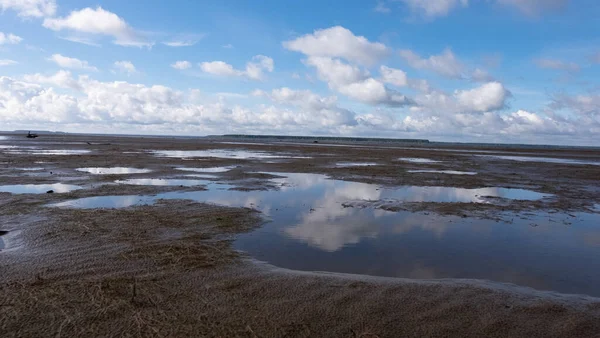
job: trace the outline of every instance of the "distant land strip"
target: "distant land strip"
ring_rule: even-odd
[[[227,134],[220,136],[213,136],[213,137],[236,138],[248,138],[265,139],[288,140],[298,140],[321,141],[340,141],[363,142],[387,142],[410,143],[429,143],[430,141],[426,139],[405,139],[383,138],[374,138],[352,137],[311,136],[296,136],[274,135],[255,135],[233,134]]]

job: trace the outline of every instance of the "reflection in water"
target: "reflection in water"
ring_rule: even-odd
[[[489,155],[474,155],[479,156],[491,158],[505,159],[508,160],[526,162],[539,162],[556,163],[569,164],[592,165],[600,165],[600,161],[585,161],[573,159],[556,158],[540,157],[515,156]]]
[[[398,160],[406,162],[419,163],[438,163],[442,161],[423,158],[399,158]]]
[[[348,201],[376,201],[400,196],[408,200],[478,200],[477,194],[499,196],[506,192],[500,188],[462,189],[427,187],[404,187],[389,189],[362,183],[329,180],[320,175],[286,174],[287,178],[273,179],[283,187],[276,191],[256,191],[246,192],[225,190],[229,187],[213,183],[207,185],[208,191],[171,192],[150,196],[104,196],[68,201],[54,206],[77,208],[115,208],[151,204],[160,199],[184,199],[237,207],[241,206],[259,209],[271,221],[252,233],[240,235],[234,244],[235,248],[248,252],[256,258],[286,268],[314,271],[326,271],[412,278],[459,278],[482,279],[514,283],[541,289],[600,296],[600,247],[592,234],[597,233],[600,214],[580,213],[574,218],[567,215],[545,213],[522,215],[526,220],[507,213],[506,218],[515,220],[507,223],[487,220],[407,212],[391,212],[370,208],[354,208],[344,207]],[[525,191],[509,192],[514,195],[534,193]]]
[[[183,158],[200,157],[208,157],[232,159],[259,159],[266,158],[264,159],[273,158],[311,158],[307,157],[279,154],[274,154],[265,152],[238,150],[232,150],[212,149],[210,150],[182,151],[154,151],[154,155],[165,157]]]
[[[152,171],[148,169],[143,169],[123,167],[111,167],[107,168],[97,167],[91,168],[80,168],[75,170],[85,172],[97,175],[101,175],[124,174],[137,174],[148,173]]]
[[[181,167],[175,168],[178,170],[185,171],[189,171],[203,173],[220,173],[229,171],[237,167],[235,166],[228,166],[224,167],[215,167],[201,168]]]
[[[475,172],[455,171],[453,170],[409,170],[406,172],[411,173],[438,173],[442,174],[459,175],[477,175],[477,173]]]
[[[209,183],[205,180],[178,179],[129,179],[125,180],[118,180],[114,182],[120,184],[135,185],[163,186],[200,186]]]
[[[336,162],[336,167],[347,167],[366,166],[376,166],[377,164],[378,163],[370,162],[338,162],[337,164]]]
[[[69,150],[65,149],[59,150],[32,149],[26,150],[22,148],[20,150],[8,151],[12,154],[31,155],[77,155],[86,154],[92,152],[89,150],[75,150],[71,149]]]
[[[63,184],[61,183],[54,184],[40,184],[36,185],[32,184],[20,185],[8,185],[0,186],[0,192],[6,192],[16,194],[36,194],[45,193],[51,190],[55,193],[64,193],[76,190],[82,189],[80,186]]]

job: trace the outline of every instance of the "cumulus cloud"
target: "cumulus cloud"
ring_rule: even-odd
[[[133,63],[130,61],[115,61],[114,64],[115,69],[119,70],[120,72],[125,73],[129,75],[134,74],[138,71],[137,70]]]
[[[14,65],[18,64],[18,62],[10,59],[0,59],[0,66],[7,66]]]
[[[120,132],[177,133],[202,134],[233,132],[238,133],[258,133],[354,135],[400,137],[429,137],[459,140],[476,140],[481,135],[488,142],[508,141],[595,144],[599,141],[600,123],[596,114],[600,98],[592,95],[561,99],[561,109],[578,109],[583,113],[569,119],[552,112],[543,113],[521,110],[505,113],[499,111],[465,113],[453,105],[459,106],[458,97],[479,110],[495,106],[493,95],[485,102],[479,102],[464,91],[445,96],[446,104],[436,113],[433,106],[411,108],[406,116],[375,109],[360,115],[340,107],[334,97],[323,97],[307,91],[281,88],[268,92],[255,92],[268,98],[274,103],[248,107],[211,101],[204,96],[199,97],[196,90],[184,92],[163,86],[150,86],[119,81],[100,82],[84,75],[75,78],[66,70],[49,76],[34,74],[18,79],[4,76],[0,78],[0,124],[15,126],[45,126],[63,130]],[[71,88],[70,94],[59,94],[55,88]],[[490,85],[483,92],[499,92]],[[426,113],[419,109],[430,109]]]
[[[188,69],[192,67],[192,64],[188,61],[178,61],[172,64],[171,65],[172,68],[180,70],[184,70]]]
[[[153,44],[144,40],[139,32],[135,31],[125,20],[116,14],[99,7],[94,9],[89,7],[76,11],[72,11],[68,16],[60,18],[46,18],[43,23],[43,26],[54,31],[67,31],[79,34],[109,36],[114,38],[113,43],[123,46],[149,47]]]
[[[469,111],[475,111],[484,112],[498,110],[504,108],[506,99],[510,96],[510,92],[499,82],[491,82],[470,90],[460,90],[455,92],[455,96],[459,104]]]
[[[18,16],[23,17],[42,17],[53,16],[56,12],[57,5],[55,0],[0,0],[0,10],[3,12],[8,10],[12,10],[16,12]]]
[[[408,85],[408,78],[406,72],[398,69],[390,68],[385,66],[381,66],[380,69],[381,78],[383,82],[391,84],[396,86],[403,87]]]
[[[571,62],[564,62],[559,60],[551,59],[546,59],[542,58],[540,59],[535,59],[534,62],[537,66],[541,68],[546,69],[560,70],[570,72],[577,72],[580,70],[580,66],[578,64]]]
[[[23,39],[20,37],[11,33],[7,34],[0,32],[0,45],[9,44],[19,44]]]
[[[359,101],[371,104],[383,104],[393,106],[399,106],[412,104],[411,100],[405,96],[397,92],[386,87],[384,83],[371,77],[368,71],[360,69],[359,67],[345,63],[338,59],[334,59],[327,57],[309,57],[305,63],[316,68],[319,78],[327,83],[330,88]]]
[[[54,54],[47,60],[49,60],[55,63],[59,66],[63,68],[80,70],[97,71],[99,70],[96,67],[92,66],[86,61],[80,60],[76,58],[67,57],[60,54]]]
[[[573,111],[581,115],[592,117],[600,117],[600,94],[596,93],[592,93],[585,95],[577,95],[559,94],[554,96],[550,107],[554,109],[566,109],[570,111]]]
[[[427,70],[448,78],[460,78],[464,77],[465,67],[457,58],[450,49],[446,49],[439,55],[432,55],[427,58],[422,58],[421,56],[410,50],[401,50],[399,53],[402,58],[413,68],[421,70]]]
[[[246,64],[245,70],[240,70],[236,69],[231,65],[222,61],[202,62],[200,65],[201,70],[206,73],[218,76],[239,77],[245,77],[254,80],[262,80],[264,77],[264,72],[274,72],[274,62],[272,58],[262,55],[257,55],[252,58],[252,60]]]
[[[312,34],[307,34],[293,40],[284,42],[283,45],[286,49],[299,52],[312,57],[323,57],[342,58],[355,63],[370,65],[375,63],[388,55],[389,50],[384,44],[376,42],[371,42],[363,36],[356,36],[349,30],[340,26],[336,26],[330,28],[317,30]]]
[[[449,12],[457,7],[461,6],[464,7],[468,6],[469,2],[468,0],[399,0],[402,2],[414,13],[422,16],[426,18],[434,18],[448,15]]]

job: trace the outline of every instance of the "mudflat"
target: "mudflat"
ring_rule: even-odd
[[[33,141],[17,135],[9,135],[0,142],[0,333],[2,337],[76,336],[223,337],[353,337],[448,336],[497,337],[600,337],[600,288],[596,288],[600,231],[592,223],[600,213],[600,152],[594,149],[336,142],[290,142],[212,138],[178,138],[65,135],[42,135]],[[431,248],[423,252],[409,243],[428,243]],[[419,215],[416,225],[397,215]],[[444,228],[431,224],[433,220],[444,220]],[[485,240],[483,248],[472,249],[477,242]],[[299,195],[313,203],[292,200]]]

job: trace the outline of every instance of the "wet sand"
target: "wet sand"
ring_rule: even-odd
[[[260,227],[265,220],[259,212],[245,208],[230,208],[187,201],[162,201],[155,205],[113,210],[80,210],[49,208],[44,205],[82,197],[109,195],[153,194],[168,191],[196,191],[199,187],[112,185],[124,176],[94,175],[74,170],[83,167],[129,167],[153,170],[149,173],[133,174],[124,178],[181,178],[190,172],[177,171],[176,167],[242,166],[218,175],[240,190],[274,189],[263,172],[301,172],[326,174],[333,178],[386,185],[424,185],[475,188],[486,186],[529,189],[556,195],[556,199],[495,204],[412,203],[385,207],[489,218],[506,211],[547,210],[561,212],[591,211],[600,201],[600,166],[510,161],[484,158],[459,151],[437,151],[429,149],[393,149],[393,145],[349,147],[305,143],[225,144],[212,140],[74,136],[47,136],[36,140],[14,139],[1,143],[21,147],[32,146],[48,150],[55,149],[92,150],[87,155],[35,155],[0,152],[0,185],[66,183],[85,188],[66,193],[14,195],[0,192],[0,231],[9,231],[3,238],[7,249],[0,251],[0,335],[4,337],[43,336],[104,336],[327,337],[470,336],[587,337],[600,336],[600,299],[538,291],[508,284],[463,280],[414,280],[291,271],[256,262],[244,254],[233,250],[231,244],[237,235]],[[149,150],[232,149],[283,152],[300,159],[189,159],[156,157]],[[594,151],[483,149],[489,151],[586,160],[600,160],[600,154]],[[397,161],[401,158],[427,158],[441,162],[425,164],[427,169],[478,172],[475,176],[405,172],[424,169],[424,164]],[[376,166],[335,167],[336,162],[378,162]],[[18,169],[42,166],[45,170],[29,172]]]

